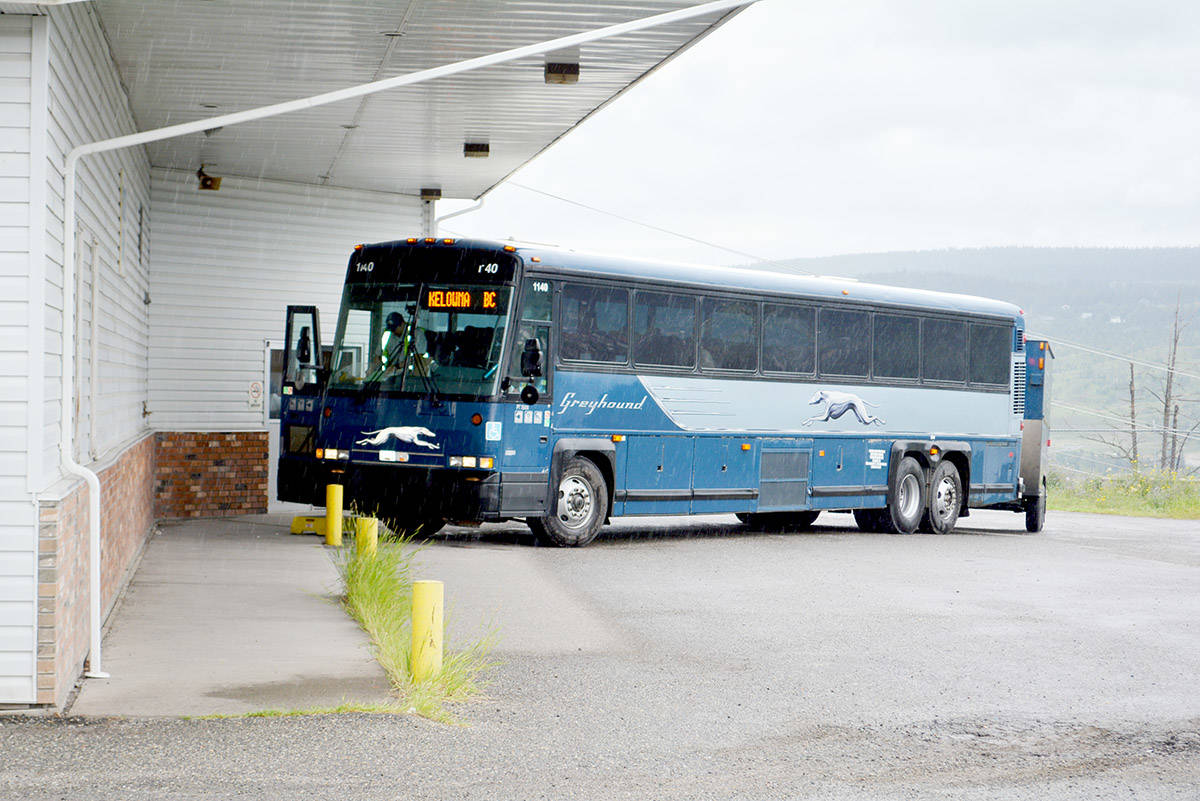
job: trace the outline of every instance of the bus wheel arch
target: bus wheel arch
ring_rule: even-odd
[[[591,543],[605,522],[611,492],[600,468],[593,460],[581,454],[573,454],[557,472],[549,507],[541,518],[527,518],[527,524],[539,539],[561,547],[581,547]]]

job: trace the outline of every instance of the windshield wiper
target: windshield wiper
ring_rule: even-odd
[[[416,330],[419,307],[413,309],[406,336],[406,345],[404,357],[399,367],[400,374],[402,378],[402,387],[407,387],[409,362],[412,358],[414,370],[413,371],[421,377],[432,406],[437,407],[441,406],[440,392],[436,382],[432,375],[432,357],[417,353],[416,342]],[[420,287],[417,294],[420,298]]]

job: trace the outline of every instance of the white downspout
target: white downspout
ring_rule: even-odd
[[[99,360],[99,319],[101,295],[99,269],[97,257],[98,242],[94,236],[89,245],[89,270],[91,278],[91,312],[89,370],[89,457],[94,462],[100,457],[101,449],[98,443],[98,425],[99,377],[100,373]]]
[[[73,371],[65,367],[72,362],[75,297],[73,292],[74,270],[76,201],[75,197],[77,164],[83,156],[141,145],[221,127],[249,122],[363,96],[563,49],[598,40],[753,4],[760,0],[716,0],[694,6],[445,65],[299,99],[80,145],[71,150],[65,158],[64,197],[64,295],[61,462],[65,472],[84,478],[89,488],[90,617],[91,639],[87,677],[108,677],[101,670],[100,533],[100,485],[97,474],[73,460],[72,423]]]
[[[431,236],[439,236],[440,225],[443,221],[475,211],[481,208],[485,204],[486,195],[473,205],[457,211],[436,218],[433,223]]]

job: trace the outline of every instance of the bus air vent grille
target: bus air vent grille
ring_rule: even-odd
[[[1015,416],[1023,417],[1025,412],[1026,378],[1026,367],[1024,355],[1015,355],[1013,359],[1013,412]]]

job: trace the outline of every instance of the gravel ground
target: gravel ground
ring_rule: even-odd
[[[974,515],[957,535],[898,537],[855,534],[835,515],[808,534],[749,534],[727,519],[622,521],[592,548],[574,552],[531,547],[519,526],[452,531],[426,553],[429,563],[451,582],[456,568],[469,567],[475,591],[450,604],[458,627],[491,615],[505,636],[488,696],[458,710],[468,725],[446,726],[404,716],[351,715],[229,720],[0,718],[0,799],[425,798],[686,798],[985,799],[1198,798],[1200,787],[1200,525],[1056,513],[1043,536],[1016,534],[1017,515]],[[488,611],[489,580],[519,586],[525,598]],[[554,634],[575,623],[571,639]]]

